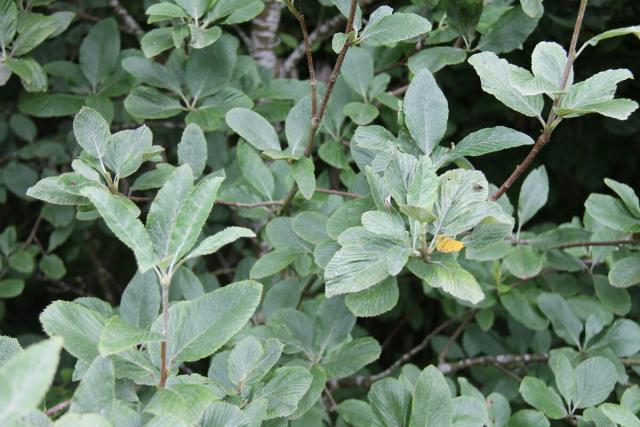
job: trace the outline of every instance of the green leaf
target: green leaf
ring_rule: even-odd
[[[157,3],[150,6],[146,9],[145,14],[149,16],[148,23],[153,23],[158,22],[162,19],[163,20],[174,18],[184,18],[188,17],[184,10],[179,6],[175,4],[167,2],[160,2],[162,3]]]
[[[479,223],[486,215],[486,207],[484,203],[488,197],[488,183],[481,171],[454,169],[446,172],[438,177],[438,197],[433,209],[436,219],[431,226],[433,235],[442,234],[449,236],[455,236],[460,233],[468,230]]]
[[[301,194],[308,200],[313,196],[316,187],[315,168],[313,161],[305,156],[292,164],[291,172],[292,176],[296,183]]]
[[[122,319],[132,325],[145,330],[149,328],[158,315],[160,307],[160,288],[155,272],[149,271],[145,273],[137,272],[129,282],[122,295],[120,303],[119,312]]]
[[[553,42],[540,42],[535,47],[532,54],[532,71],[535,76],[542,79],[546,82],[548,82],[554,87],[555,91],[560,91],[567,61],[567,56],[566,52],[562,46]],[[566,82],[565,87],[568,88],[573,84],[573,68],[571,68]]]
[[[604,179],[605,184],[615,192],[620,198],[623,202],[627,208],[635,217],[640,218],[640,201],[634,191],[631,187],[627,185],[608,178]]]
[[[362,401],[354,399],[348,399],[341,402],[337,405],[336,410],[338,413],[346,422],[355,427],[367,427],[372,425],[374,420],[374,416],[370,405]]]
[[[605,403],[598,407],[606,416],[614,422],[624,427],[640,427],[640,420],[634,413],[627,409],[619,405],[614,404],[610,403]]]
[[[350,102],[343,107],[343,114],[351,119],[352,121],[358,125],[366,125],[372,122],[379,115],[379,111],[374,105],[360,102]]]
[[[579,319],[575,316],[568,303],[560,295],[552,293],[542,293],[537,298],[538,305],[547,318],[552,322],[553,328],[557,335],[569,344],[580,348],[580,336],[583,330],[583,326]]]
[[[169,335],[167,356],[173,365],[178,365],[182,362],[196,361],[208,356],[215,352],[233,336],[242,329],[253,314],[260,300],[262,289],[262,285],[254,281],[244,281],[231,284],[192,300],[174,303],[169,310]],[[159,317],[152,326],[152,331],[159,333],[162,329],[162,321]],[[151,351],[155,358],[159,355],[159,344],[151,344]]]
[[[366,49],[358,47],[350,47],[345,56],[341,70],[341,74],[349,86],[359,95],[366,100],[368,95],[369,86],[374,76],[374,70],[373,57]]]
[[[407,128],[417,145],[425,154],[429,154],[440,141],[444,135],[447,127],[448,109],[448,103],[432,74],[427,70],[422,70],[412,80],[407,90],[404,101],[404,108]]]
[[[273,174],[267,165],[262,160],[259,153],[250,145],[243,143],[239,143],[236,150],[239,166],[244,177],[257,192],[264,197],[271,201],[275,187],[275,180]]]
[[[411,416],[409,427],[418,427],[435,426],[448,427],[452,425],[453,411],[453,400],[451,396],[451,392],[444,376],[438,369],[433,366],[427,366],[420,374],[416,382],[413,392],[413,396]]]
[[[0,335],[0,367],[14,356],[20,352],[22,348],[17,339],[11,337],[5,336]]]
[[[58,28],[58,24],[57,19],[51,16],[45,16],[41,14],[24,11],[20,14],[18,24],[18,35],[13,42],[11,55],[15,57],[24,55],[32,50],[39,45],[46,39],[50,37]]]
[[[326,283],[325,292],[327,297],[364,290],[373,286],[385,279],[390,275],[397,275],[405,264],[411,250],[405,246],[401,246],[396,242],[378,236],[368,231],[363,227],[355,227],[346,230],[339,236],[338,241],[342,247],[333,257],[325,269],[325,279]]]
[[[206,165],[207,155],[207,142],[201,128],[195,124],[189,124],[184,130],[180,141],[178,145],[178,158],[179,164],[188,164],[192,170],[194,178],[199,177],[203,172]]]
[[[112,138],[109,128],[109,124],[104,119],[97,111],[87,107],[83,107],[76,115],[73,122],[73,126],[74,134],[79,145],[90,155],[100,160],[101,164]]]
[[[246,228],[231,226],[205,239],[192,251],[184,259],[188,259],[211,254],[217,252],[222,247],[244,237],[251,238],[256,236],[252,230]]]
[[[156,196],[151,205],[147,219],[146,229],[153,243],[154,250],[161,262],[170,260],[174,254],[171,248],[171,236],[174,230],[177,226],[177,219],[179,214],[187,199],[193,190],[193,176],[189,165],[183,165],[170,171],[170,175]]]
[[[139,219],[134,216],[129,207],[122,198],[112,195],[108,190],[98,187],[86,187],[81,190],[81,194],[90,200],[117,238],[134,251],[139,270],[144,273],[155,265],[155,257],[152,242],[150,237]]]
[[[467,396],[463,395],[453,399],[453,425],[457,427],[460,426],[474,426],[481,425],[486,422],[487,415],[487,407],[485,404],[484,399],[474,396]]]
[[[18,15],[18,10],[15,3],[12,1],[3,1],[0,5],[0,46],[8,46],[14,37],[17,29]]]
[[[329,241],[330,239],[326,232],[327,217],[320,212],[304,211],[295,216],[291,224],[296,234],[306,241],[314,244],[318,244]]]
[[[498,53],[504,53],[519,49],[536,27],[541,15],[532,17],[523,11],[522,7],[516,6],[501,15],[488,29],[481,37],[476,49]]]
[[[512,416],[511,416],[507,425],[509,427],[549,427],[550,425],[549,421],[541,412],[533,410],[525,409],[517,412]]]
[[[208,0],[175,0],[176,4],[177,4],[194,18],[197,19],[201,17],[207,10],[211,2]]]
[[[120,36],[117,23],[115,18],[108,18],[100,21],[92,27],[80,46],[79,57],[80,68],[94,90],[100,83],[104,82],[107,78],[111,77],[118,63],[120,52]]]
[[[182,106],[178,100],[162,93],[156,89],[144,86],[140,86],[133,89],[125,99],[124,104],[126,111],[133,116],[144,119],[161,119],[171,117],[176,115],[182,111]]]
[[[561,419],[567,416],[567,412],[563,404],[561,397],[552,388],[547,386],[543,380],[530,376],[526,376],[522,381],[519,388],[520,393],[525,401],[535,408],[543,412],[548,417],[552,419]]]
[[[181,259],[185,254],[189,252],[196,242],[201,231],[213,207],[213,205],[217,197],[217,193],[225,177],[209,175],[201,179],[199,183],[191,190],[180,207],[175,217],[174,224],[169,235],[167,254],[172,257],[171,265],[175,265],[176,260]]]
[[[23,93],[18,100],[18,106],[21,112],[36,117],[61,117],[73,115],[83,106],[84,101],[84,97],[75,95],[65,94],[33,94]]]
[[[382,425],[389,426],[404,426],[408,424],[411,397],[410,392],[404,383],[393,378],[386,378],[374,383],[369,390],[368,397],[374,413],[380,421]]]
[[[460,34],[469,45],[474,38],[475,29],[479,22],[483,11],[483,0],[467,0],[463,1],[451,0],[447,0],[442,3],[443,10],[447,13],[447,21],[452,28]]]
[[[534,304],[525,295],[517,289],[513,288],[509,292],[498,295],[502,304],[512,317],[523,324],[528,328],[541,331],[547,329],[549,325],[548,320],[542,315]]]
[[[604,225],[615,230],[626,232],[640,232],[640,219],[633,216],[624,203],[620,200],[608,195],[598,194],[591,194],[585,202],[585,208],[589,215]]]
[[[245,140],[254,147],[259,150],[267,150],[269,149],[280,150],[280,144],[277,133],[271,124],[260,115],[246,108],[233,108],[227,113],[225,118],[227,125],[237,133]]]
[[[27,274],[31,273],[34,269],[35,263],[33,255],[29,252],[25,250],[19,250],[11,255],[8,260],[9,267],[18,272]]]
[[[283,270],[295,261],[301,253],[300,249],[289,247],[284,247],[282,248],[278,248],[261,256],[251,269],[250,276],[253,279],[260,279],[271,276]]]
[[[25,350],[19,352],[0,367],[0,382],[2,386],[0,390],[0,422],[4,425],[13,425],[13,422],[18,422],[21,417],[36,408],[45,395],[52,382],[57,369],[62,342],[61,338],[52,338],[29,347]]]
[[[123,178],[128,177],[138,170],[144,161],[145,152],[152,147],[152,134],[150,130],[146,125],[133,130],[123,130],[118,132],[111,136],[111,142],[106,146],[105,162],[109,169],[116,173],[116,177]]]
[[[234,69],[236,65],[237,57],[238,43],[237,39],[227,34],[221,36],[217,42],[202,49],[196,49],[190,53],[186,64],[185,75],[186,84],[193,100],[202,99],[217,92],[229,83]]]
[[[438,46],[424,49],[409,58],[408,63],[410,71],[416,74],[421,70],[425,68],[432,73],[435,73],[448,65],[453,65],[465,62],[467,55],[464,49],[445,46]]]
[[[499,127],[488,128],[479,130],[468,135],[452,148],[448,155],[448,159],[453,160],[467,156],[479,156],[494,152],[525,145],[533,145],[534,141],[527,135],[509,128],[498,126]]]
[[[618,319],[609,327],[603,337],[591,346],[595,348],[608,348],[620,357],[632,356],[640,351],[640,326],[632,320],[628,319]]]
[[[273,377],[259,390],[255,394],[254,399],[266,399],[268,403],[264,419],[267,420],[275,418],[288,416],[295,412],[298,404],[311,385],[312,379],[312,375],[307,369],[300,367],[281,367],[276,370]]]
[[[607,277],[597,274],[593,276],[594,289],[598,299],[607,309],[620,316],[623,316],[627,314],[631,308],[631,298],[629,292],[624,289],[617,288],[611,285]]]
[[[321,365],[327,372],[328,378],[335,379],[343,378],[354,374],[367,365],[373,362],[379,358],[381,351],[380,345],[373,337],[363,337],[340,345],[323,358]]]
[[[67,272],[64,263],[60,257],[54,254],[47,254],[40,259],[39,266],[40,270],[45,274],[45,276],[51,279],[58,280],[65,276]]]
[[[97,348],[99,339],[103,328],[106,322],[105,317],[96,311],[89,309],[84,306],[74,302],[60,301],[56,301],[48,306],[40,315],[40,321],[45,332],[50,336],[61,336],[64,340],[64,348],[75,357],[85,362],[89,363],[99,354]]]
[[[640,39],[640,26],[636,25],[637,26],[624,27],[606,31],[593,37],[586,42],[585,45],[595,46],[599,41],[615,37],[618,37],[628,35],[634,35]]]
[[[567,92],[561,99],[560,105],[557,110],[559,116],[570,118],[593,112],[621,120],[625,120],[631,113],[637,109],[638,104],[632,101],[623,99],[614,100],[615,92],[617,88],[617,84],[625,80],[633,77],[630,71],[626,69],[613,69],[598,73],[583,81],[571,86]]]
[[[454,260],[450,260],[426,263],[416,258],[411,258],[407,266],[412,273],[425,281],[425,283],[432,287],[441,289],[445,292],[459,299],[470,302],[472,304],[476,304],[484,299],[484,294],[478,283],[472,274],[465,270]]]
[[[296,102],[292,108],[288,112],[285,122],[285,134],[291,154],[297,156],[303,154],[307,144],[311,125],[311,96],[305,96]]]
[[[371,317],[378,316],[393,309],[398,302],[399,296],[399,290],[397,281],[395,277],[390,277],[375,285],[363,291],[346,295],[345,299],[345,303],[351,312],[358,317]]]
[[[38,62],[31,58],[18,58],[20,59],[7,58],[4,62],[4,64],[7,68],[20,77],[23,87],[29,92],[46,92],[48,88],[48,80],[45,72]]]
[[[209,46],[214,43],[219,39],[222,34],[222,31],[220,27],[216,26],[205,30],[201,28],[194,25],[188,25],[191,32],[191,37],[190,46],[196,49],[201,49]]]
[[[278,361],[283,349],[283,344],[275,339],[267,339],[264,344],[259,341],[253,336],[247,336],[234,347],[229,354],[228,365],[228,376],[232,383],[237,386],[237,389],[242,389],[242,386],[252,384],[262,379]]]
[[[113,363],[111,360],[101,357],[97,357],[91,364],[85,373],[80,383],[74,393],[71,403],[70,411],[77,413],[109,413],[114,402],[115,398],[115,375]]]
[[[175,47],[172,38],[172,28],[155,28],[145,33],[140,41],[142,51],[147,58],[151,58],[168,49]]]
[[[576,396],[574,404],[575,408],[586,408],[597,405],[605,400],[614,389],[617,379],[616,370],[612,362],[605,358],[597,356],[588,359],[580,363],[575,369],[576,381]]]
[[[162,335],[142,329],[130,324],[123,320],[118,316],[113,316],[105,325],[100,338],[98,346],[99,351],[102,356],[107,356],[118,353],[141,344],[145,344],[156,341],[162,340]]]
[[[429,21],[418,15],[411,13],[394,13],[383,16],[378,19],[371,19],[362,32],[359,37],[359,41],[373,46],[388,45],[420,36],[431,30],[431,25]]]
[[[541,95],[529,96],[523,95],[514,85],[512,81],[512,75],[514,72],[527,71],[513,65],[509,64],[506,60],[498,58],[494,53],[488,52],[483,52],[472,56],[467,60],[474,68],[479,76],[481,81],[482,89],[487,93],[491,94],[508,107],[525,115],[531,117],[540,117],[544,102]]]
[[[608,277],[611,284],[612,285],[619,288],[625,288],[640,283],[640,256],[630,256],[619,260],[613,264],[609,272]]]
[[[528,16],[532,17],[536,17],[540,16],[544,13],[543,0],[520,0],[521,6],[523,10]]]
[[[547,172],[544,165],[531,171],[524,180],[520,192],[518,203],[518,209],[519,229],[537,213],[546,203],[548,199],[549,185]]]
[[[173,69],[143,57],[132,56],[122,59],[122,66],[127,72],[141,81],[142,83],[156,87],[167,89],[177,94],[182,94],[180,79],[177,74]]]
[[[545,259],[545,256],[541,254],[528,245],[520,245],[513,249],[512,249],[504,259],[503,263],[507,270],[516,277],[522,279],[526,279],[534,277],[540,273],[543,267]]]
[[[13,298],[19,296],[23,291],[25,287],[25,282],[23,279],[11,278],[0,280],[0,298]]]

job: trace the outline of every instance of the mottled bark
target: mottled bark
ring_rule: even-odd
[[[277,34],[284,4],[274,1],[269,1],[265,3],[265,7],[261,14],[252,21],[250,38],[251,38],[252,49],[251,54],[258,64],[270,70],[275,70],[278,64],[278,59],[274,51],[279,42]]]

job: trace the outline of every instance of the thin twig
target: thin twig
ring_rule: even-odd
[[[311,101],[312,117],[317,117],[317,82],[310,40],[308,30],[303,11],[299,11],[294,7],[292,3],[287,3],[291,12],[299,23],[303,37],[303,44],[305,49],[308,68],[311,93]]]
[[[634,245],[640,245],[640,240],[634,239],[628,239],[624,240],[599,241],[585,242],[575,242],[558,245],[551,248],[552,249],[562,249],[578,247],[606,246]]]
[[[138,23],[129,13],[126,8],[122,6],[119,0],[109,0],[108,4],[116,13],[121,18],[126,29],[131,33],[135,35],[140,38],[145,34],[141,27]]]
[[[555,99],[542,133],[540,134],[531,150],[525,158],[523,162],[519,164],[499,189],[490,196],[490,200],[494,201],[501,197],[528,168],[541,150],[548,143],[555,128],[560,121],[557,116],[556,109],[559,105],[561,99],[561,95],[557,95]],[[560,92],[564,91],[566,87],[576,55],[576,46],[582,24],[587,3],[587,0],[581,0],[578,13],[575,24],[568,54],[560,86]]]
[[[350,198],[358,198],[362,197],[362,195],[355,193],[345,191],[329,189],[321,188],[316,188],[315,192],[321,193],[337,195]]]
[[[439,354],[438,359],[439,364],[444,363],[447,355],[451,347],[460,334],[462,333],[464,329],[475,314],[477,310],[472,310],[465,314],[460,324],[449,338],[449,339]]]
[[[549,355],[545,353],[539,354],[530,353],[526,354],[505,354],[493,356],[483,356],[464,359],[453,363],[440,363],[437,368],[443,373],[447,374],[481,365],[500,365],[523,364],[545,362],[548,360]]]
[[[382,372],[369,376],[357,376],[346,379],[340,381],[340,384],[345,384],[357,386],[368,386],[380,379],[387,377],[392,374],[395,370],[414,356],[422,351],[428,345],[432,338],[448,327],[452,324],[460,320],[460,317],[451,318],[436,327],[417,345],[404,354],[389,367]]]
[[[325,113],[332,93],[343,63],[347,51],[351,45],[351,40],[347,39],[340,51],[337,58],[331,74],[323,97],[319,109],[311,119],[311,127],[309,133],[307,142],[304,153],[304,157],[309,157],[315,147],[315,141],[316,133],[323,118]],[[345,34],[348,34],[353,29],[353,25],[358,2],[357,0],[351,0],[349,15],[345,29]],[[284,211],[290,203],[297,192],[298,188],[295,182],[284,201],[282,210]]]
[[[217,200],[215,203],[216,205],[233,207],[242,208],[253,208],[275,206],[281,206],[284,201],[282,200],[261,201],[257,202],[238,202],[221,200]],[[142,202],[148,202],[154,200],[150,197],[129,195],[128,198],[133,201]]]
[[[40,225],[43,218],[43,209],[41,209],[32,228],[28,237],[22,245],[22,249],[24,249],[29,246],[34,239],[35,239],[37,231]]]
[[[57,404],[46,410],[45,410],[44,414],[50,417],[55,414],[66,409],[66,408],[70,406],[71,402],[71,400],[70,399],[61,402]]]
[[[169,283],[161,283],[162,295],[162,331],[163,339],[160,343],[161,363],[160,377],[158,385],[158,388],[164,388],[168,377],[167,350],[167,345],[169,333]]]

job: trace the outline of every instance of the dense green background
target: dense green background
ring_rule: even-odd
[[[604,190],[603,177],[610,177],[636,187],[640,181],[640,115],[635,113],[626,121],[619,121],[596,115],[562,122],[552,140],[535,162],[546,165],[551,185],[549,202],[536,218],[538,222],[564,222],[584,211],[583,204],[589,193]],[[49,287],[44,281],[32,280],[21,297],[4,301],[4,314],[0,328],[5,333],[13,336],[40,331],[38,315],[51,300],[76,298],[78,291],[104,298],[120,294],[124,285],[133,274],[134,265],[127,249],[113,238],[107,238],[102,246],[93,248],[91,239],[66,245],[67,251],[79,251],[76,261],[67,265],[68,274],[63,283],[69,287],[60,293],[61,286]],[[447,138],[455,140],[482,127],[505,125],[524,132],[535,138],[541,130],[537,121],[508,110],[494,98],[482,91],[476,74],[466,62],[449,68],[438,76],[438,81],[449,101],[451,132]],[[530,52],[539,40],[556,41],[566,46],[570,38],[578,0],[545,0],[545,13],[534,33],[527,40],[523,49],[503,56],[516,65],[528,66]],[[576,81],[607,68],[629,68],[636,76],[640,75],[640,43],[632,38],[609,39],[596,49],[589,49],[578,59]],[[380,318],[359,322],[383,344],[397,322],[388,322],[389,318],[411,317],[409,324],[423,331],[443,316],[434,300],[417,310],[422,301],[403,287],[400,304],[390,313]],[[634,25],[640,17],[640,3],[636,0],[592,0],[589,5],[581,37],[582,41],[607,29]],[[0,229],[16,223],[20,236],[26,236],[38,213],[39,203],[26,203],[9,194],[7,202],[0,206]],[[475,162],[491,182],[498,183],[505,179],[528,150],[528,146],[482,157]],[[64,36],[56,39],[54,48],[36,50],[35,55],[41,62],[77,56],[77,46],[92,22],[82,21],[73,24]],[[0,89],[0,112],[9,115],[15,110],[20,86],[18,78],[12,78],[8,84]],[[405,329],[389,343],[397,351],[383,351],[382,366],[395,359],[397,354],[415,343],[422,333],[413,336]],[[70,126],[68,118],[56,119],[36,119],[39,139],[56,134]],[[156,143],[167,146],[179,140],[179,132],[154,129]],[[620,97],[638,98],[640,81],[633,80],[623,83]],[[330,50],[329,43],[324,43],[316,54],[319,69],[323,63],[331,64],[335,56]],[[139,22],[145,22],[143,4],[139,1],[122,1]],[[87,6],[98,6],[91,11],[98,17],[113,16],[112,9],[105,7],[106,2],[94,1],[83,2]],[[289,14],[284,14],[282,28],[299,42],[298,26]],[[139,46],[134,36],[122,34],[123,48]],[[13,147],[0,145],[0,161],[6,161]],[[314,27],[319,14],[308,10],[309,27]],[[107,273],[97,271],[91,261],[96,255]],[[299,64],[301,78],[306,78],[306,65],[303,60]],[[285,55],[291,49],[283,42],[277,51]],[[396,7],[408,2],[377,2]],[[393,80],[390,88],[406,83]],[[511,194],[519,192],[516,187]]]

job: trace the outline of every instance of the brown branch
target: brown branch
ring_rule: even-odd
[[[329,189],[321,188],[316,188],[315,191],[319,193],[321,193],[337,195],[350,198],[358,198],[362,197],[361,195],[356,193],[338,190]]]
[[[41,209],[32,228],[28,237],[22,245],[21,248],[24,249],[29,246],[34,239],[35,239],[37,231],[40,225],[43,218],[43,209]]]
[[[119,0],[109,0],[108,3],[111,8],[112,8],[121,19],[126,29],[131,33],[135,35],[140,38],[145,34],[141,27],[138,23],[129,13],[126,8],[122,6]]]
[[[162,331],[163,339],[160,344],[161,361],[160,380],[159,378],[158,388],[164,388],[165,386],[168,375],[167,350],[167,345],[169,333],[169,283],[161,283],[162,295]]]
[[[545,362],[549,359],[549,355],[545,353],[542,354],[529,353],[525,354],[505,354],[493,356],[482,356],[465,359],[452,363],[439,363],[438,368],[442,373],[447,374],[481,365],[500,365],[523,364]]]
[[[258,202],[238,202],[232,201],[219,200],[215,201],[216,205],[233,207],[242,208],[253,208],[274,206],[278,206],[282,205],[284,201],[282,200],[260,201]],[[126,197],[132,201],[143,202],[148,202],[153,200],[153,198],[144,196],[136,196],[130,195]]]
[[[443,364],[450,349],[453,344],[476,313],[476,310],[471,310],[465,314],[460,324],[449,338],[449,339],[441,351],[438,356],[438,360],[439,364]]]
[[[317,117],[317,82],[312,52],[311,49],[311,44],[303,10],[299,11],[290,3],[287,3],[291,12],[299,23],[303,37],[303,45],[305,50],[307,61],[309,75],[311,94],[311,99],[312,117]]]
[[[311,117],[311,126],[306,147],[303,155],[308,158],[313,151],[315,146],[315,138],[317,131],[326,111],[328,104],[343,63],[347,51],[351,45],[351,41],[347,39],[340,51],[337,58],[328,82],[326,90],[321,102],[319,110]],[[349,15],[345,29],[345,34],[347,34],[353,29],[353,25],[358,2],[357,0],[351,0]],[[295,182],[284,201],[282,210],[286,209],[297,192],[298,188]]]
[[[522,163],[518,164],[514,171],[500,187],[497,191],[490,196],[490,200],[494,201],[501,197],[528,168],[541,150],[548,143],[555,128],[560,121],[555,111],[559,105],[562,95],[558,95],[555,99],[542,133],[540,134],[531,150],[525,158]],[[571,70],[576,57],[576,46],[582,24],[587,3],[587,0],[581,0],[574,28],[567,59],[563,73],[560,88],[561,93],[566,87]]]
[[[551,249],[561,249],[579,247],[605,246],[635,245],[640,245],[640,240],[632,239],[626,240],[619,240],[603,241],[581,242],[576,242],[563,244],[552,247]]]
[[[49,416],[50,417],[63,410],[70,406],[71,402],[71,400],[70,399],[61,402],[44,411],[45,415]]]
[[[414,356],[422,351],[428,345],[432,338],[448,327],[452,324],[460,320],[460,317],[451,318],[436,327],[417,345],[404,354],[389,367],[380,373],[368,376],[355,376],[338,381],[340,385],[357,386],[362,386],[367,387],[376,381],[389,376],[399,367],[403,364],[408,361]]]

